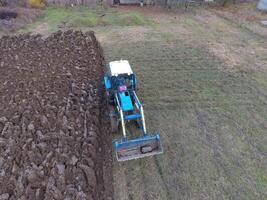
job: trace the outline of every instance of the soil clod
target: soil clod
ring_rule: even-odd
[[[106,199],[110,196],[112,184],[110,138],[108,123],[106,117],[102,83],[104,59],[100,46],[92,32],[83,33],[79,31],[69,31],[67,32],[58,32],[45,39],[39,36],[23,35],[11,37],[6,36],[0,39],[0,150],[0,199],[85,199]]]

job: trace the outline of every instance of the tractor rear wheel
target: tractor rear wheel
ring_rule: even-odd
[[[112,133],[118,132],[119,124],[119,122],[116,117],[112,116],[110,117],[111,125],[111,129]]]
[[[114,106],[109,106],[109,110],[110,112],[109,114],[111,126],[111,132],[114,133],[118,132],[119,126],[119,122],[118,118],[115,113],[116,113],[115,110]]]

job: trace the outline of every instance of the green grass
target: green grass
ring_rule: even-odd
[[[68,22],[70,26],[77,27],[84,27],[88,26],[89,27],[93,27],[97,25],[98,24],[98,20],[96,14],[92,12],[88,11],[86,12],[78,13],[78,14],[74,16],[70,16],[69,22]]]
[[[100,22],[101,23],[105,25],[124,26],[141,26],[152,25],[153,23],[154,22],[137,13],[118,13],[110,12],[112,13],[108,13],[103,17],[104,18],[99,20]]]
[[[37,19],[34,23],[28,26],[20,32],[29,32],[36,31],[37,27],[46,25],[46,32],[50,33],[56,31],[61,27],[68,28],[78,28],[82,29],[87,27],[108,26],[149,26],[154,24],[153,21],[148,19],[142,15],[134,12],[130,13],[126,13],[120,12],[114,9],[107,9],[109,10],[99,9],[93,10],[86,7],[70,8],[66,8],[48,7],[43,11],[43,15]]]
[[[219,57],[210,52],[207,43],[216,41],[220,35],[222,44],[243,44],[243,39],[257,40],[246,33],[229,25],[229,30],[238,32],[239,34],[223,32],[216,28],[198,21],[194,15],[187,14],[177,21],[176,27],[182,26],[189,30],[190,34],[185,37],[175,29],[172,33],[162,31],[161,27],[172,30],[174,23],[163,23],[153,27],[147,36],[141,41],[134,41],[120,40],[103,43],[106,61],[114,60],[119,58],[128,59],[132,65],[138,79],[139,85],[138,95],[144,104],[147,125],[149,133],[160,132],[164,150],[164,154],[161,156],[143,159],[122,164],[114,163],[115,199],[177,199],[177,195],[181,199],[242,199],[266,199],[266,167],[264,157],[266,150],[266,125],[267,113],[265,104],[266,100],[266,74],[239,71],[231,72],[227,70],[227,63]],[[248,57],[250,53],[240,52],[242,58]],[[223,20],[219,20],[224,26],[228,26]],[[124,28],[119,33],[123,35]],[[246,65],[242,61],[242,68]],[[249,44],[246,48],[250,49]]]
[[[35,31],[37,27],[44,24],[44,23],[48,25],[47,30],[49,32],[55,31],[56,30],[58,25],[65,19],[69,16],[67,9],[61,8],[47,7],[43,12],[43,13],[36,21],[29,25],[24,29],[19,32],[30,32]]]
[[[57,8],[49,7],[51,8],[47,8],[45,11],[44,17],[43,17],[42,21],[44,21],[51,25],[51,26],[56,25],[66,18],[69,14],[68,10],[66,9],[61,8]]]
[[[259,159],[261,154],[265,152],[265,129],[261,126],[259,121],[253,121],[252,117],[255,107],[262,108],[262,101],[256,98],[258,94],[256,89],[260,85],[252,83],[248,77],[243,77],[241,73],[234,74],[220,70],[225,64],[204,49],[195,44],[191,44],[179,39],[169,44],[162,37],[162,41],[146,41],[130,43],[124,42],[104,45],[107,60],[114,60],[121,57],[129,59],[140,83],[138,94],[145,106],[148,129],[151,133],[160,131],[165,151],[164,155],[155,158],[145,159],[128,163],[124,166],[116,165],[114,171],[123,169],[127,170],[126,177],[130,180],[139,179],[140,183],[131,183],[127,189],[132,199],[141,199],[138,191],[143,187],[155,199],[175,199],[178,194],[181,199],[197,198],[204,195],[206,199],[216,199],[220,193],[222,199],[260,199],[266,187],[265,176],[254,177],[259,171],[257,165],[263,165],[263,159]],[[141,165],[153,167],[155,171],[151,171],[151,167],[144,167],[142,172],[132,169],[128,171],[129,167],[136,167]],[[260,119],[264,121],[267,116],[261,111],[257,111]],[[175,184],[183,188],[180,193],[175,190]],[[161,161],[154,167],[154,159]],[[141,179],[142,173],[151,175]],[[255,187],[252,182],[257,182],[260,187]],[[163,179],[158,176],[161,170]],[[116,179],[121,180],[115,174]],[[257,162],[253,159],[257,157]]]
[[[266,190],[267,186],[267,177],[266,173],[262,170],[263,171],[258,170],[257,175],[257,183],[259,186],[259,187],[264,189],[265,188]]]
[[[265,88],[267,88],[267,77],[265,73],[259,72],[255,72],[257,73],[253,73],[253,79],[260,85]]]
[[[31,25],[30,29],[34,29],[37,26],[42,23],[46,23],[49,27],[49,31],[53,31],[57,30],[59,25],[64,24],[69,27],[80,27],[87,26],[91,27],[97,25],[97,19],[96,15],[93,11],[89,9],[84,7],[76,8],[63,8],[49,7],[44,10],[44,14],[32,25]]]

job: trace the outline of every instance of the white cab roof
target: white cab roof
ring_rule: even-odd
[[[110,70],[111,74],[111,76],[118,76],[120,74],[129,74],[127,75],[133,74],[133,72],[128,61],[126,60],[122,60],[118,61],[113,61],[109,63]]]

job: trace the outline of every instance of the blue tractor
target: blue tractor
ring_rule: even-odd
[[[137,84],[136,76],[133,72],[129,63],[127,60],[122,60],[118,61],[109,62],[107,72],[104,77],[105,89],[106,87],[108,101],[111,112],[110,113],[111,124],[112,128],[112,132],[117,132],[120,125],[121,126],[123,137],[120,139],[114,142],[115,150],[116,157],[118,161],[123,161],[130,160],[163,153],[163,151],[160,140],[160,134],[151,135],[147,133],[146,128],[143,107],[136,94]],[[126,128],[126,123],[131,121],[135,121],[141,131],[142,135],[135,138],[130,139],[127,135]]]

